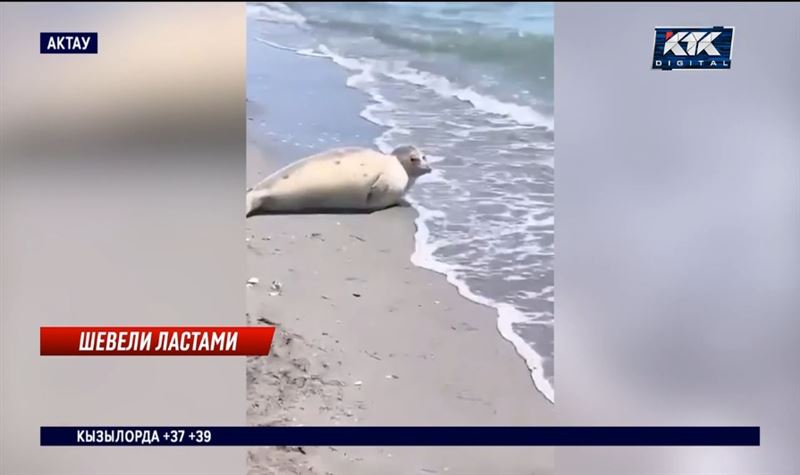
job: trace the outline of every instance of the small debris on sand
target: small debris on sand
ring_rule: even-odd
[[[361,386],[363,383],[364,382],[359,380],[352,383],[356,386]]]
[[[276,296],[281,295],[282,291],[282,285],[279,281],[275,280],[273,280],[271,284],[271,290],[269,294],[271,296]]]
[[[362,242],[366,242],[367,241],[363,238],[355,234],[350,234],[350,238],[351,237],[357,240]]]
[[[353,292],[355,293],[352,293],[353,296],[359,298],[361,297],[361,294],[359,293]]]
[[[392,374],[389,374],[384,377],[387,379],[398,379],[400,378],[396,375]]]
[[[259,284],[259,279],[256,277],[252,277],[246,282],[246,286],[248,287],[252,287]]]

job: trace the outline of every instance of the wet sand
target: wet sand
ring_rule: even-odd
[[[257,277],[260,283],[246,288],[249,325],[275,325],[277,330],[271,355],[247,360],[248,424],[256,425],[550,425],[553,407],[533,386],[529,370],[509,342],[499,336],[495,311],[464,299],[443,275],[412,266],[415,210],[405,207],[358,215],[257,216],[247,219],[246,237],[248,277]],[[282,165],[315,151],[307,143],[320,149],[346,145],[368,145],[378,129],[357,116],[364,104],[354,103],[358,94],[344,86],[345,75],[330,63],[264,48],[248,50],[259,58],[248,58],[248,186],[252,186]],[[553,472],[553,449],[548,447],[266,447],[250,449],[248,464],[250,474],[438,474],[536,474]],[[319,97],[348,96],[332,108],[331,103],[314,99],[298,110],[297,103],[311,93]],[[296,81],[284,81],[275,71],[294,70]],[[316,143],[326,131],[337,143]],[[290,144],[275,139],[276,132],[293,137]]]
[[[247,367],[248,423],[255,425],[527,425],[548,424],[551,406],[533,387],[528,370],[510,345],[498,335],[494,311],[464,299],[441,275],[414,267],[408,260],[413,249],[413,208],[395,208],[367,215],[326,215],[260,216],[247,220],[248,274],[259,279],[259,284],[246,288],[249,325],[274,325],[278,327],[271,356],[249,359]],[[379,473],[552,473],[552,448],[353,447],[252,448],[249,463],[250,473],[374,474]],[[272,287],[273,280],[280,284],[280,291]]]

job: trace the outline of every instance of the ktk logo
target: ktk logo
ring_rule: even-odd
[[[680,27],[678,28],[656,28],[653,69],[669,70],[678,69],[730,69],[732,43],[733,39],[733,27],[720,27],[686,28]]]
[[[705,52],[709,55],[716,56],[720,55],[719,51],[714,47],[713,42],[721,33],[713,31],[708,33],[696,32],[679,32],[675,33],[669,32],[665,33],[666,42],[664,48],[664,54],[671,53],[677,56],[693,56]],[[685,50],[680,46],[681,41],[687,45]]]

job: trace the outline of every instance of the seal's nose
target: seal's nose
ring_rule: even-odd
[[[432,169],[427,161],[427,156],[425,155],[424,154],[422,158],[423,160],[422,167],[424,171],[426,174],[431,172],[433,170]]]

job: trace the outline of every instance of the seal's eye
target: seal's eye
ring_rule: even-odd
[[[420,158],[418,157],[411,157],[410,159],[412,163],[418,163],[420,162]]]

